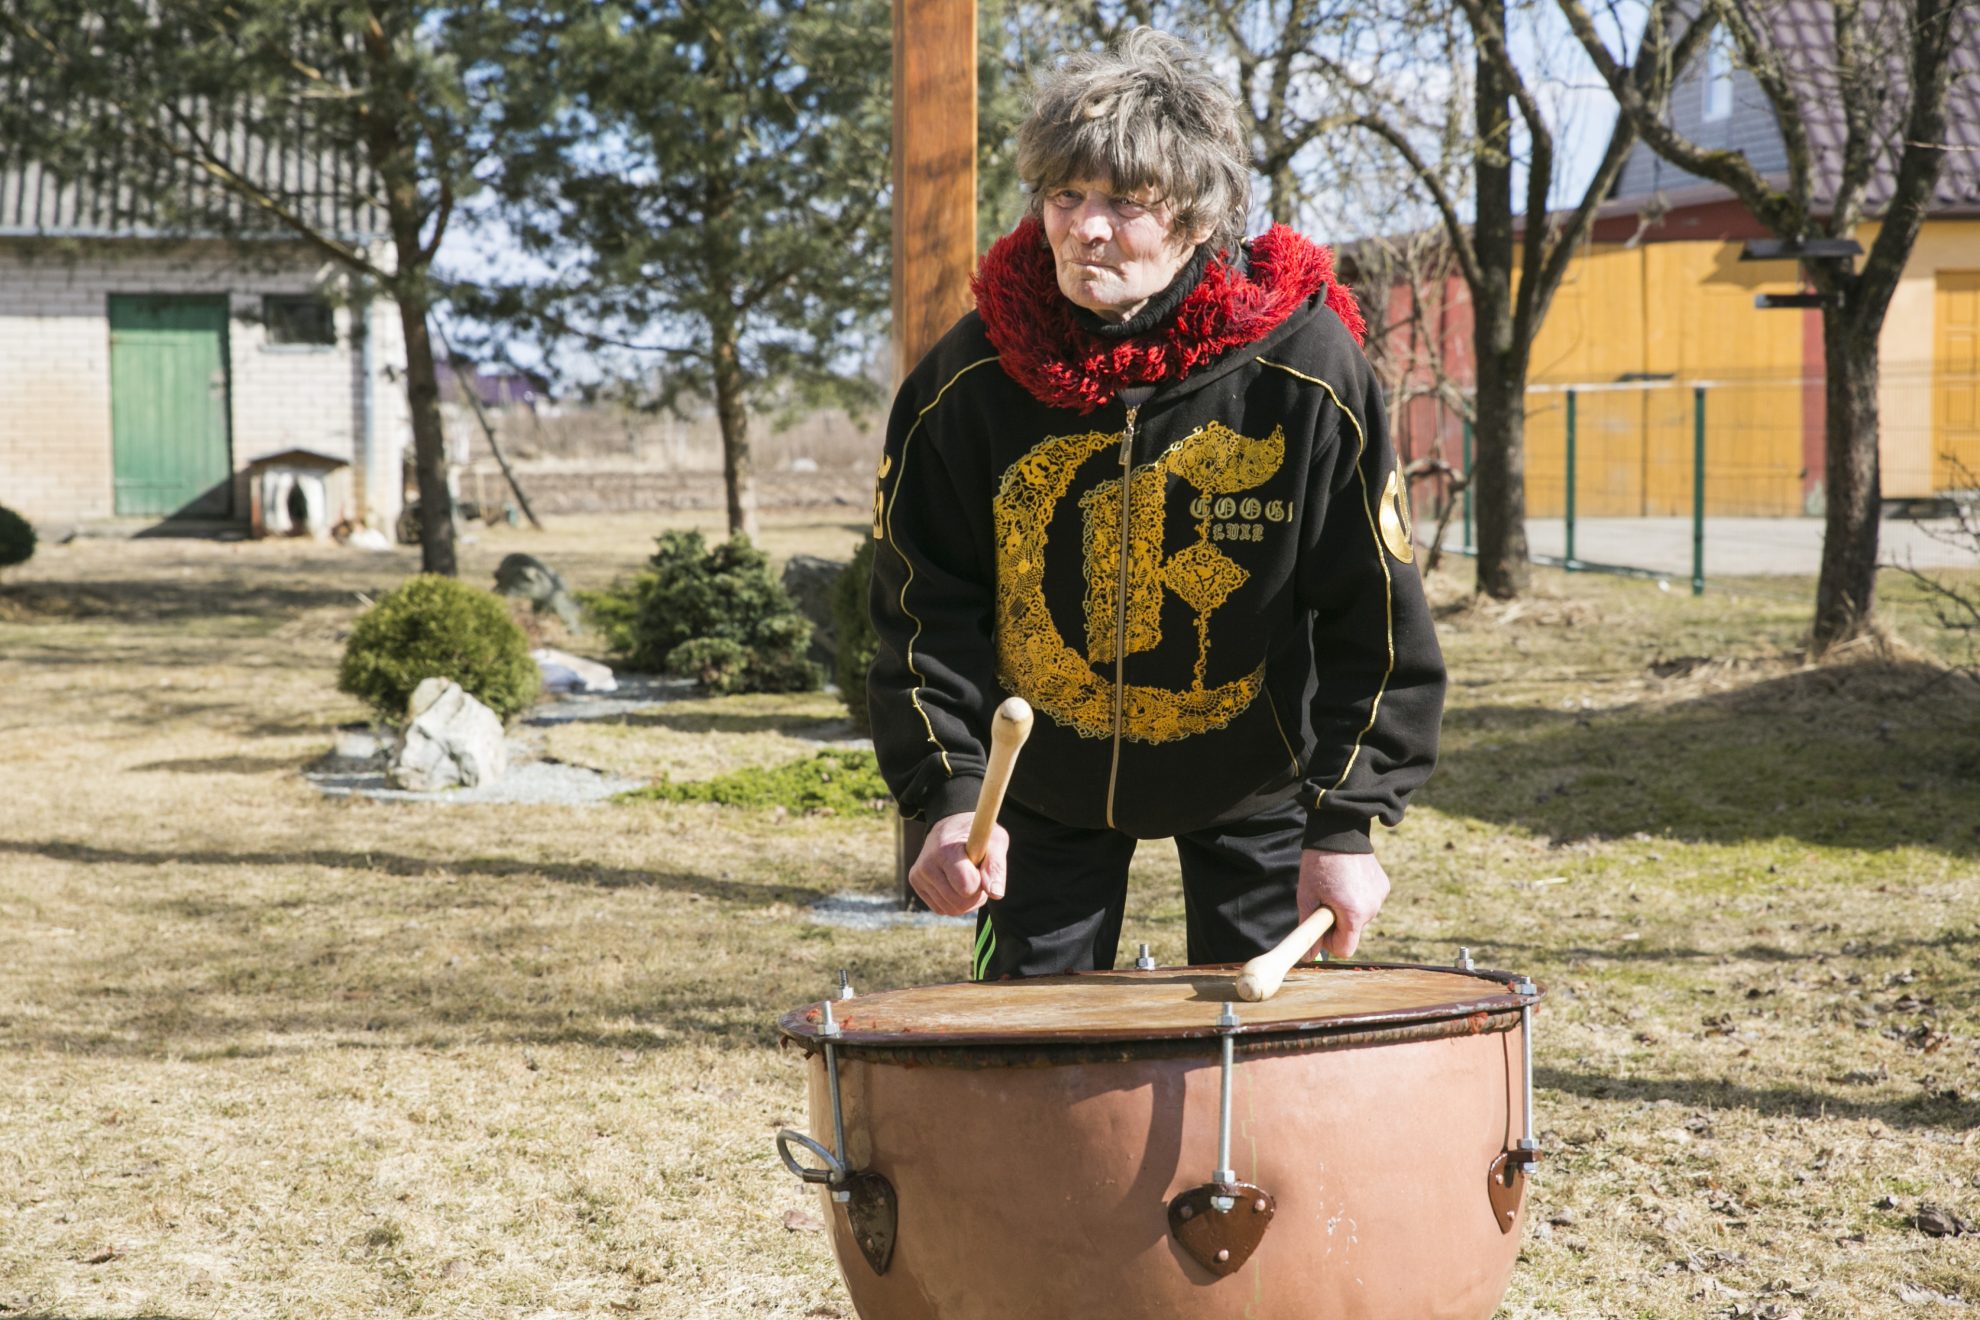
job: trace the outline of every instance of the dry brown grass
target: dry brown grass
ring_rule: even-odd
[[[325,799],[299,773],[361,709],[332,689],[339,637],[359,607],[416,562],[295,546],[164,541],[53,545],[8,578],[0,621],[0,1316],[851,1316],[822,1236],[798,1227],[819,1208],[776,1163],[770,1135],[802,1115],[799,1066],[775,1048],[769,1023],[849,965],[864,988],[955,979],[967,949],[953,929],[853,933],[804,921],[815,895],[889,884],[891,839],[884,824],[686,806],[450,807]],[[1550,577],[1524,610],[1468,603],[1438,583],[1455,686],[1444,767],[1405,827],[1381,842],[1398,891],[1368,952],[1379,958],[1445,961],[1459,944],[1549,983],[1538,1061],[1543,1144],[1534,1223],[1504,1316],[1903,1318],[1964,1313],[1927,1293],[1980,1300],[1980,1239],[1925,1237],[1909,1221],[1923,1200],[1980,1220],[1980,706],[1914,656],[1806,667],[1796,651],[1804,604],[1772,595],[1690,601],[1633,583]],[[683,704],[644,724],[550,732],[556,755],[642,773],[775,760],[833,728],[832,705],[817,698]],[[464,550],[464,577],[482,582],[509,549],[539,552],[583,588],[630,569],[680,517],[556,521],[546,536],[497,529]],[[1151,845],[1139,865],[1128,937],[1179,951],[1182,916],[1172,850]],[[764,538],[773,553],[847,553],[857,522],[777,520]]]

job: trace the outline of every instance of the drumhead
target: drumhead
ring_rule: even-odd
[[[1180,1041],[1223,1035],[1216,1023],[1223,1004],[1229,1001],[1239,1018],[1237,1037],[1358,1031],[1454,1021],[1459,1031],[1488,1029],[1488,1019],[1517,1012],[1540,995],[1514,993],[1508,975],[1404,965],[1323,963],[1295,966],[1276,995],[1261,1003],[1242,1002],[1234,989],[1239,967],[1125,970],[979,983],[957,983],[884,991],[833,1002],[838,1043],[854,1047],[1047,1046],[1087,1042]],[[821,1009],[815,1002],[785,1015],[777,1024],[784,1036],[813,1049],[820,1039]]]

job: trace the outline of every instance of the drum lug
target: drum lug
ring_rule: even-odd
[[[887,1272],[896,1241],[898,1218],[897,1195],[890,1182],[882,1175],[870,1171],[851,1174],[846,1182],[851,1198],[845,1203],[849,1227],[855,1242],[876,1275],[883,1275]]]
[[[1276,1210],[1275,1198],[1255,1185],[1240,1182],[1213,1182],[1190,1189],[1176,1196],[1167,1207],[1170,1230],[1179,1245],[1198,1263],[1219,1277],[1228,1276],[1243,1266],[1259,1243]]]
[[[1488,1197],[1493,1209],[1495,1220],[1502,1234],[1512,1232],[1518,1221],[1518,1213],[1523,1202],[1527,1180],[1527,1167],[1539,1158],[1537,1149],[1529,1149],[1533,1143],[1523,1139],[1518,1148],[1503,1152],[1493,1160],[1488,1170]]]

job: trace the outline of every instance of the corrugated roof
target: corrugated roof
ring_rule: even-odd
[[[0,146],[0,236],[89,237],[282,236],[293,232],[196,167],[160,152],[129,151],[96,158],[72,177],[58,176],[41,162]],[[365,199],[367,171],[348,154],[257,137],[242,127],[214,123],[202,130],[221,160],[275,197],[312,227],[343,240],[366,241],[386,233],[384,211]]]
[[[1812,193],[1819,214],[1836,196],[1848,130],[1843,110],[1844,96],[1864,97],[1863,88],[1846,88],[1836,67],[1833,5],[1822,0],[1784,0],[1762,11],[1771,21],[1774,44],[1796,87],[1813,159]],[[1739,146],[1762,174],[1784,187],[1785,150],[1765,96],[1747,71],[1736,71],[1730,123],[1716,127],[1704,125],[1699,111],[1706,79],[1702,59],[1688,71],[1673,91],[1671,123],[1689,138],[1707,146]],[[1934,192],[1935,213],[1980,211],[1980,26],[1970,9],[1958,12],[1966,27],[1954,52],[1946,134],[1948,153]],[[1881,87],[1891,91],[1873,103],[1874,135],[1880,144],[1863,198],[1866,211],[1873,216],[1885,210],[1891,198],[1909,103],[1907,7],[1890,0],[1864,6],[1889,53],[1882,62]],[[1652,195],[1704,185],[1718,190],[1696,200],[1717,200],[1731,191],[1677,168],[1639,141],[1620,178],[1610,207],[1623,212]]]

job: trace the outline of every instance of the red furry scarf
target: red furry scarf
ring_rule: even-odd
[[[1365,324],[1351,292],[1334,281],[1332,253],[1280,224],[1250,242],[1248,271],[1238,275],[1213,257],[1199,283],[1166,326],[1128,340],[1107,340],[1082,330],[1057,283],[1055,264],[1037,220],[1028,218],[986,252],[973,283],[978,313],[1007,373],[1043,403],[1087,413],[1109,402],[1121,388],[1179,380],[1231,349],[1264,338],[1319,290],[1359,344],[1365,335]]]

